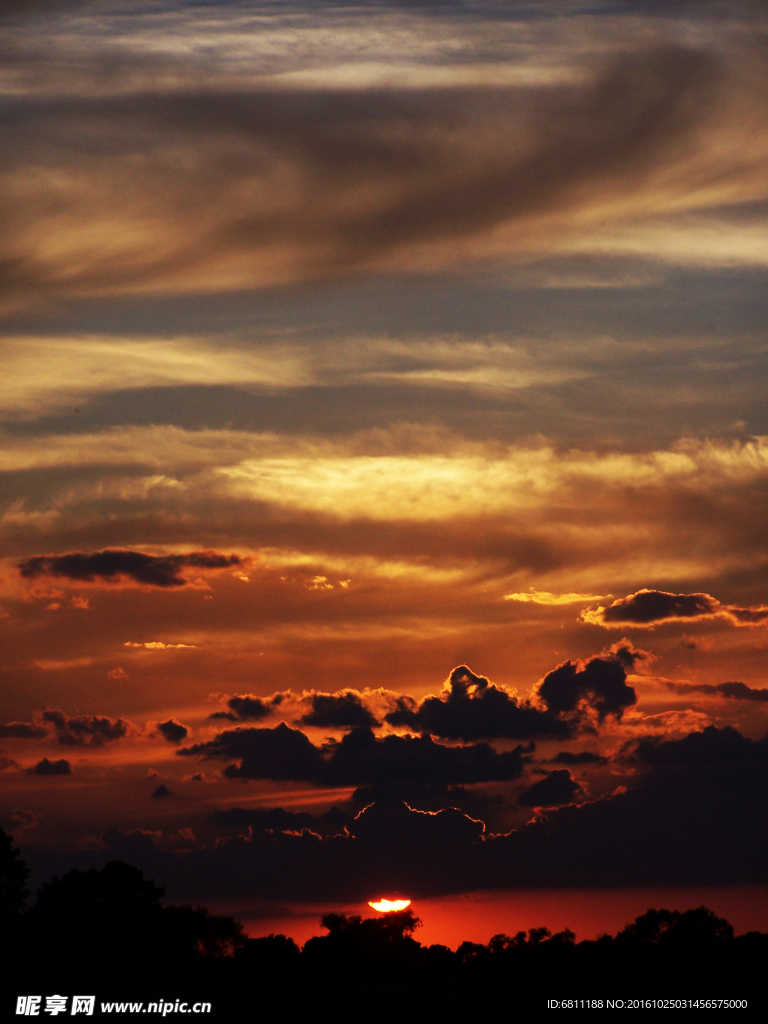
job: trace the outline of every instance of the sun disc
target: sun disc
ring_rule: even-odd
[[[368,905],[377,912],[386,913],[404,910],[411,904],[411,900],[407,899],[389,900],[385,899],[381,899],[377,901],[369,901]]]

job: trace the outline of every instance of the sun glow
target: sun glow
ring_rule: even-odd
[[[381,899],[377,901],[369,901],[368,905],[377,912],[386,913],[405,910],[411,904],[411,900],[407,899],[389,900],[385,899]]]

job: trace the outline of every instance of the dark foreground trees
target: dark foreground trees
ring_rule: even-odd
[[[729,923],[703,907],[685,912],[650,910],[615,935],[578,943],[570,930],[552,935],[546,928],[492,937],[487,944],[464,942],[455,952],[441,945],[424,946],[413,936],[420,923],[411,910],[375,918],[330,914],[321,920],[327,934],[309,940],[301,951],[291,939],[281,935],[249,940],[235,920],[210,914],[204,907],[162,906],[163,890],[128,863],[113,861],[100,870],[71,871],[42,885],[29,909],[23,909],[27,868],[0,834],[0,893],[2,897],[6,1011],[18,994],[92,992],[104,999],[201,998],[214,1003],[213,1019],[236,1020],[257,1016],[289,1021],[329,1006],[339,1020],[452,1020],[502,1009],[509,1016],[524,1010],[530,1020],[547,1014],[547,999],[747,998],[751,1009],[764,1008],[764,965],[768,960],[768,935],[753,933],[736,937]]]
[[[170,977],[194,977],[220,961],[231,960],[245,942],[242,926],[231,918],[213,915],[204,907],[161,905],[164,889],[145,879],[140,869],[120,861],[110,861],[103,869],[73,870],[42,885],[31,908],[17,915],[6,933],[6,959],[17,960],[20,972],[40,974],[60,985],[74,978],[92,984],[163,981]]]
[[[29,892],[26,884],[29,873],[29,869],[20,856],[18,849],[14,847],[10,836],[0,829],[0,931],[9,928],[22,912]]]

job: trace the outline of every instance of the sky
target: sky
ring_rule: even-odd
[[[765,511],[768,465],[766,298],[768,294],[768,16],[759,2],[326,2],[263,0],[3,0],[0,58],[0,553],[0,825],[17,838],[40,881],[54,871],[121,857],[138,864],[176,899],[211,903],[266,919],[398,893],[440,902],[444,921],[457,894],[518,891],[730,887],[766,886],[768,544]]]

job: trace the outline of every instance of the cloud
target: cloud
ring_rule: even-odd
[[[481,819],[487,824],[496,820],[497,816],[510,806],[509,801],[502,794],[485,792],[477,787],[466,788],[462,786],[386,779],[376,783],[355,788],[350,801],[359,809],[380,801],[400,800],[415,810],[434,811],[449,808],[459,809],[472,818]]]
[[[232,721],[260,720],[269,716],[278,714],[286,721],[293,721],[297,724],[331,729],[368,728],[378,727],[380,723],[371,706],[384,708],[391,707],[397,696],[390,691],[378,690],[357,691],[348,687],[336,693],[328,693],[312,690],[297,692],[287,690],[262,698],[251,695],[236,695],[227,700],[228,711],[220,711],[210,715],[209,719],[226,719]]]
[[[241,759],[241,766],[230,765],[226,772],[230,777],[263,778],[278,780],[312,780],[320,778],[324,766],[319,748],[315,747],[302,731],[291,729],[282,723],[275,728],[247,729],[239,728],[221,733],[213,740],[176,751],[179,756],[199,756],[204,758]]]
[[[608,759],[594,752],[586,751],[579,752],[561,751],[552,759],[554,762],[568,765],[601,764],[607,763]]]
[[[106,492],[121,502],[122,516],[152,515],[152,543],[193,543],[205,530],[211,504],[220,509],[225,531],[280,551],[287,562],[292,551],[319,553],[307,578],[322,566],[329,575],[417,578],[423,587],[449,580],[476,583],[479,566],[497,565],[500,576],[491,593],[495,607],[509,571],[548,572],[603,562],[607,555],[591,520],[584,522],[585,507],[612,539],[610,577],[637,578],[639,557],[657,572],[676,579],[708,572],[712,563],[697,540],[710,535],[697,510],[712,506],[719,510],[714,550],[730,564],[754,566],[755,551],[762,552],[757,515],[745,494],[768,476],[768,437],[742,442],[709,443],[687,440],[646,452],[569,451],[560,455],[550,444],[499,446],[497,442],[471,443],[446,431],[423,427],[369,431],[341,439],[268,435],[240,430],[187,430],[165,425],[30,438],[7,435],[0,458],[8,470],[29,470],[45,492],[46,529],[67,545],[84,520],[106,530],[110,521],[103,507]],[[1,525],[9,544],[18,529],[33,529],[25,518],[18,522],[9,514]],[[679,542],[679,519],[683,513],[693,542],[683,554]],[[9,472],[5,481],[20,502],[28,489],[12,482],[30,477]],[[526,607],[507,602],[484,613],[498,618]],[[651,522],[643,511],[653,495],[664,495]],[[726,496],[742,510],[738,517],[725,516]],[[695,510],[686,513],[693,494],[699,500]],[[172,484],[174,514],[170,512],[168,487]],[[342,596],[337,589],[324,595],[335,601]]]
[[[151,799],[155,799],[159,800],[173,796],[171,792],[164,784],[160,784],[151,794]]]
[[[585,603],[601,599],[599,595],[572,593],[555,594],[543,591],[536,591],[531,588],[530,592],[504,594],[504,600],[555,606],[577,603]]]
[[[256,809],[236,807],[225,810],[214,811],[207,820],[218,826],[227,829],[246,829],[286,831],[300,831],[304,828],[312,828],[316,823],[316,817],[306,812],[291,812],[279,807],[264,809]]]
[[[40,739],[46,737],[48,733],[47,729],[35,723],[12,722],[5,724],[0,724],[0,738],[35,739]]]
[[[636,759],[647,764],[663,766],[676,765],[713,765],[745,759],[756,759],[768,765],[768,737],[757,742],[745,737],[737,730],[731,727],[718,728],[714,726],[709,726],[699,732],[691,733],[679,740],[665,741],[657,737],[644,738],[636,742],[634,749]]]
[[[52,761],[47,758],[43,758],[34,766],[27,769],[27,773],[33,775],[49,776],[54,775],[72,775],[70,763],[64,759],[56,761]]]
[[[580,617],[585,622],[610,628],[623,628],[630,625],[641,628],[652,628],[659,623],[685,621],[698,621],[716,618],[722,618],[737,626],[757,626],[768,622],[768,606],[742,607],[735,605],[725,605],[707,593],[680,594],[648,589],[641,590],[615,601],[610,606],[584,610]]]
[[[161,650],[180,649],[184,648],[189,649],[195,649],[197,645],[182,644],[184,643],[174,644],[168,644],[157,641],[151,641],[149,642],[125,642],[123,646],[137,648],[142,648],[150,650]]]
[[[609,657],[593,657],[585,663],[566,661],[545,676],[537,688],[537,695],[547,706],[548,710],[556,715],[569,714],[585,708],[592,709],[600,722],[610,715],[620,720],[624,710],[637,702],[636,690],[626,684],[626,671],[617,654]]]
[[[322,836],[311,830],[257,830],[252,835],[221,839],[215,846],[189,851],[182,857],[160,849],[153,838],[144,833],[111,830],[104,835],[105,854],[86,855],[82,862],[98,863],[106,857],[126,859],[142,868],[148,876],[163,880],[170,898],[199,899],[204,892],[207,899],[252,897],[283,900],[368,899],[372,892],[402,890],[419,894],[455,891],[458,880],[466,881],[467,869],[472,870],[471,858],[485,830],[483,824],[452,808],[434,812],[413,811],[400,801],[389,801],[369,806],[348,824],[346,834]]]
[[[187,738],[189,731],[187,727],[178,722],[173,719],[157,723],[156,729],[166,740],[172,743],[178,743]]]
[[[570,803],[583,792],[581,787],[572,777],[569,769],[558,769],[549,773],[546,777],[535,783],[518,796],[517,802],[524,807],[550,806],[561,805]]]
[[[69,718],[62,710],[49,709],[42,712],[40,716],[41,720],[53,726],[58,742],[63,745],[96,747],[124,738],[131,728],[130,723],[121,719],[114,720],[107,717],[83,715]]]
[[[308,781],[331,786],[357,786],[385,781],[420,782],[439,784],[455,784],[517,779],[523,771],[525,749],[519,746],[511,751],[498,753],[486,743],[455,747],[441,746],[428,737],[404,737],[393,735],[378,737],[369,729],[355,728],[338,742],[329,741],[320,747],[313,745],[305,734],[282,723],[274,729],[236,729],[221,733],[213,740],[178,750],[178,755],[241,761],[239,765],[231,764],[224,771],[225,776],[232,778]]]
[[[719,696],[735,700],[741,700],[761,703],[768,702],[768,688],[751,688],[742,682],[734,681],[715,685],[701,684],[667,683],[667,687],[675,692],[682,694],[697,692],[713,696]]]
[[[20,833],[37,825],[38,821],[37,815],[33,811],[22,809],[14,809],[0,814],[0,827],[9,833]]]
[[[628,638],[622,638],[606,648],[601,652],[601,656],[607,656],[617,661],[629,672],[638,673],[648,668],[656,659],[655,654],[636,647]]]
[[[220,828],[246,830],[288,832],[298,832],[306,828],[318,833],[340,834],[352,821],[354,817],[334,807],[320,815],[313,815],[306,812],[292,812],[279,807],[260,809],[235,807],[214,812],[207,819]]]
[[[765,157],[752,136],[765,105],[765,76],[743,70],[758,63],[753,56],[662,43],[638,48],[628,45],[612,59],[580,60],[569,80],[554,85],[427,89],[343,89],[215,88],[118,96],[53,99],[21,109],[9,131],[9,195],[1,257],[10,300],[45,294],[92,295],[123,291],[178,291],[250,288],[356,275],[362,271],[445,268],[461,258],[506,255],[533,262],[545,251],[649,250],[685,260],[703,259],[694,242],[672,228],[665,252],[654,216],[725,207],[750,195],[763,198]],[[36,175],[22,176],[34,152]],[[49,211],[54,200],[57,217],[52,227]],[[43,245],[41,225],[53,232]],[[110,244],[88,241],[108,236]]]
[[[231,709],[227,712],[223,711],[216,712],[208,716],[210,719],[247,720],[260,720],[272,714],[273,710],[264,700],[249,694],[232,696],[227,702],[227,706]]]
[[[242,559],[236,555],[223,555],[210,551],[200,551],[182,555],[156,556],[128,550],[109,549],[89,554],[76,552],[60,556],[34,556],[18,564],[21,577],[32,579],[44,575],[51,575],[77,581],[93,582],[99,579],[114,583],[123,577],[140,584],[164,588],[185,586],[187,581],[180,575],[182,568],[216,569],[242,564]]]
[[[542,711],[526,701],[520,701],[503,688],[490,684],[487,678],[475,675],[467,666],[460,665],[451,672],[442,697],[429,696],[419,704],[409,697],[400,697],[397,708],[384,717],[387,723],[447,739],[472,740],[494,738],[529,739],[533,737],[568,737],[573,732],[569,724],[548,711]]]
[[[347,691],[337,695],[321,693],[313,693],[308,699],[312,709],[301,717],[300,724],[319,727],[338,728],[371,728],[380,724],[364,705],[359,694],[353,691]]]
[[[768,747],[766,741],[703,738],[711,753],[702,758],[687,738],[677,744],[655,744],[668,752],[654,763],[636,761],[638,772],[626,789],[606,798],[542,810],[531,823],[505,834],[489,834],[481,822],[455,809],[429,813],[415,811],[398,800],[383,800],[367,807],[339,833],[280,827],[300,823],[276,812],[271,822],[277,828],[255,828],[249,836],[236,836],[178,854],[160,848],[148,834],[111,831],[104,835],[105,850],[45,859],[47,874],[76,862],[91,865],[116,856],[129,860],[166,887],[173,900],[249,899],[309,901],[368,899],[371,892],[404,891],[412,898],[455,892],[561,886],[610,886],[766,884],[768,874],[764,853],[768,836]],[[717,744],[731,749],[727,757],[710,755]]]

